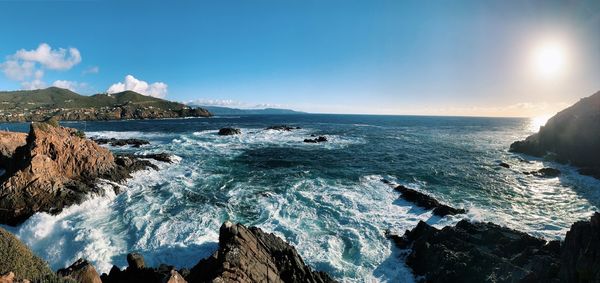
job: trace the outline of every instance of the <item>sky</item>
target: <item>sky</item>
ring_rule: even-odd
[[[0,0],[0,90],[32,89],[53,86],[68,88],[85,95],[129,89],[145,94],[176,101],[247,108],[260,107],[279,107],[319,113],[397,114],[480,116],[531,116],[548,115],[600,90],[600,1],[444,1],[314,0],[136,1],[102,1]]]

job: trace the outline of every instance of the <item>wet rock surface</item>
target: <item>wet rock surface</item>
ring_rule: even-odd
[[[223,128],[219,130],[218,135],[236,135],[241,134],[241,130],[236,128]]]
[[[429,210],[433,209],[433,214],[442,217],[449,215],[464,214],[467,210],[454,208],[447,205],[441,203],[434,198],[428,195],[413,189],[408,188],[402,185],[396,185],[390,181],[382,178],[382,182],[389,185],[393,187],[395,191],[401,193],[400,197],[403,199],[416,204],[416,205],[425,209]]]
[[[319,136],[319,137],[312,139],[304,139],[304,142],[307,143],[318,143],[327,142],[328,140],[326,136]]]
[[[92,140],[96,142],[98,144],[109,144],[112,146],[121,146],[130,145],[133,147],[140,147],[143,145],[151,144],[147,140],[131,138],[133,139],[123,139],[109,138],[111,139],[103,138],[92,138]]]
[[[74,263],[70,266],[66,268],[58,270],[57,275],[62,278],[72,280],[79,283],[102,283],[100,277],[95,269],[88,261],[83,259],[79,259]]]
[[[548,242],[533,237],[521,232],[506,228],[490,223],[473,223],[463,220],[452,227],[445,227],[439,230],[421,221],[414,229],[405,233],[402,237],[390,236],[399,248],[412,248],[406,259],[407,264],[417,276],[422,276],[423,282],[555,282],[559,271],[560,244],[556,242]]]
[[[297,129],[302,129],[299,127],[297,127],[285,125],[274,125],[266,128],[266,130],[272,130],[285,131],[289,131]]]
[[[522,172],[526,175],[532,175],[537,177],[546,178],[552,178],[557,177],[561,175],[561,171],[557,169],[551,168],[543,168],[536,171],[524,172]]]

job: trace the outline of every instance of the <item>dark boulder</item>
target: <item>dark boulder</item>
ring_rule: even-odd
[[[440,203],[434,198],[428,195],[412,189],[406,187],[402,185],[397,185],[394,189],[402,194],[400,197],[410,202],[414,203],[418,206],[428,210],[433,209],[433,214],[438,216],[443,217],[447,215],[451,215],[462,214],[466,212],[464,209],[457,209]]]
[[[272,130],[285,131],[289,131],[297,129],[301,129],[300,127],[296,127],[285,125],[273,125],[275,126],[270,126],[265,129],[268,130]]]
[[[129,139],[123,139],[109,138],[111,139],[103,138],[99,138],[95,139],[91,139],[94,141],[98,144],[109,144],[112,146],[121,146],[130,145],[134,147],[141,147],[142,145],[146,145],[150,143],[149,141],[141,139],[137,139],[133,138]]]
[[[402,237],[390,235],[390,237],[401,249],[412,248],[406,259],[407,264],[417,276],[422,276],[423,281],[430,282],[558,282],[560,244],[556,242],[548,242],[535,238],[524,233],[490,223],[472,223],[463,219],[453,227],[445,227],[439,230],[421,221],[413,230],[407,231]]]
[[[219,130],[218,135],[236,135],[241,134],[241,130],[236,128],[223,128]]]
[[[560,176],[561,172],[560,170],[552,168],[543,168],[536,171],[524,172],[524,174],[529,175],[531,175],[544,178],[552,178]]]
[[[326,142],[328,141],[326,137],[324,136],[319,136],[319,137],[312,139],[304,139],[304,142],[307,143],[317,143]]]
[[[129,253],[127,256],[127,261],[129,268],[136,270],[140,270],[145,268],[145,262],[143,256],[137,253]]]
[[[499,166],[509,169],[507,168],[510,168],[510,165],[508,163],[502,162],[498,164],[500,165]]]

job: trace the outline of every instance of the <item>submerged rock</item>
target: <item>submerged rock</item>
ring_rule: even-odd
[[[543,168],[536,171],[524,172],[524,174],[529,175],[531,175],[544,178],[552,178],[560,176],[561,172],[560,170],[552,168]]]
[[[412,189],[406,187],[402,185],[398,185],[393,189],[401,193],[400,197],[410,202],[414,203],[418,206],[428,210],[433,209],[433,214],[438,216],[443,217],[447,215],[451,215],[462,214],[466,212],[464,209],[457,209],[441,203],[434,198],[428,195]],[[383,179],[382,182],[390,185],[394,185],[390,181]]]
[[[297,129],[301,129],[300,127],[296,127],[285,125],[273,125],[275,126],[270,126],[265,129],[268,130],[272,130],[285,131],[289,131]]]
[[[200,261],[196,266],[192,268],[187,278],[188,282],[336,282],[325,273],[312,271],[304,262],[293,247],[274,235],[265,233],[260,229],[255,227],[247,228],[243,225],[226,222],[220,227],[219,244],[219,250],[209,257]]]
[[[120,139],[112,138],[108,139],[104,138],[98,138],[96,139],[91,139],[94,141],[99,144],[109,144],[112,146],[121,146],[130,145],[134,147],[140,147],[151,143],[147,140],[131,138],[133,139]]]
[[[16,225],[35,213],[42,211],[53,214],[61,212],[64,207],[81,202],[91,193],[99,194],[103,192],[95,184],[99,178],[120,182],[129,177],[132,171],[147,168],[142,164],[133,160],[129,162],[118,162],[110,151],[83,137],[77,130],[60,126],[55,122],[48,122],[32,123],[24,145],[17,147],[11,157],[7,157],[12,165],[0,178],[0,224]]]
[[[241,134],[241,130],[236,128],[223,128],[219,130],[218,135],[236,135]]]
[[[318,138],[310,139],[304,139],[304,142],[307,143],[317,143],[326,142],[328,141],[326,137],[324,136],[319,136]]]
[[[559,257],[560,253],[560,245],[558,241],[548,242],[544,240],[535,238],[524,233],[490,223],[472,223],[466,220],[462,220],[453,227],[445,227],[439,230],[421,221],[413,230],[407,232],[401,237],[395,236],[391,237],[401,249],[411,248],[410,254],[406,258],[407,265],[412,268],[415,275],[422,276],[422,280],[427,282],[557,282],[560,265]]]
[[[508,169],[509,167],[510,169],[510,165],[509,164],[504,162],[500,162],[499,165],[500,166]]]

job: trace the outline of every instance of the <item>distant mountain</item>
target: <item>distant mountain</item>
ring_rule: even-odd
[[[111,94],[98,94],[90,96],[80,95],[70,90],[54,87],[44,89],[20,91],[8,91],[0,92],[0,121],[36,121],[51,117],[55,117],[61,120],[108,120],[133,119],[174,118],[178,117],[199,116],[207,117],[212,115],[206,109],[198,108],[194,109],[184,104],[180,103],[143,95],[133,91],[127,91]]]
[[[304,114],[307,112],[302,112],[289,109],[270,108],[260,109],[242,109],[225,107],[217,106],[199,106],[206,109],[214,115],[256,115],[277,114],[281,115],[288,114]]]

